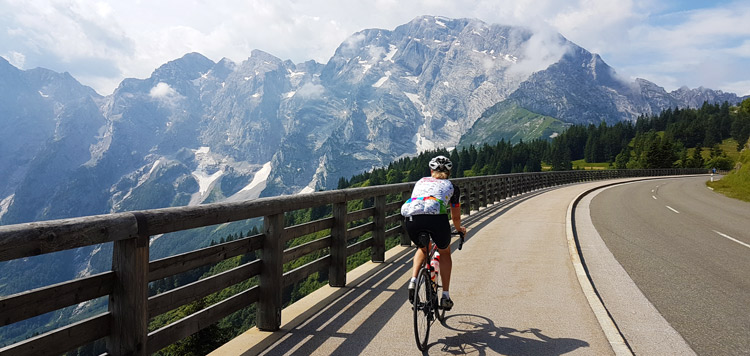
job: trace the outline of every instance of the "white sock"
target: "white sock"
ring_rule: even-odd
[[[449,292],[447,291],[443,291],[442,293],[442,297],[445,298],[450,299]]]
[[[415,283],[416,283],[416,279],[417,281],[416,277],[411,277],[410,282]]]

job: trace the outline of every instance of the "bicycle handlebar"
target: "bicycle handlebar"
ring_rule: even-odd
[[[464,240],[465,234],[459,231],[460,232],[450,233],[453,235],[459,235],[460,237],[459,245],[458,249],[461,250],[464,243]]]

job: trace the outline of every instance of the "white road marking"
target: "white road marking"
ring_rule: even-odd
[[[658,198],[652,195],[652,197],[654,200],[658,200],[656,199]]]
[[[750,248],[750,245],[738,240],[731,237],[725,234],[715,230],[713,230],[713,231],[721,236],[738,243],[746,247]]]
[[[669,206],[666,206],[667,208],[678,214],[680,214],[678,213],[680,212],[675,209]]]

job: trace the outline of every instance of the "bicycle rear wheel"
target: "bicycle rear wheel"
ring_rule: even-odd
[[[413,303],[414,329],[416,341],[419,350],[424,351],[427,345],[430,327],[433,321],[433,297],[430,282],[429,274],[426,270],[422,269],[418,275],[417,280]]]

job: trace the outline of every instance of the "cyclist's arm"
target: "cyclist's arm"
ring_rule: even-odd
[[[465,234],[466,230],[465,228],[461,226],[461,217],[460,204],[451,204],[451,217],[453,224],[457,231],[464,232]]]

